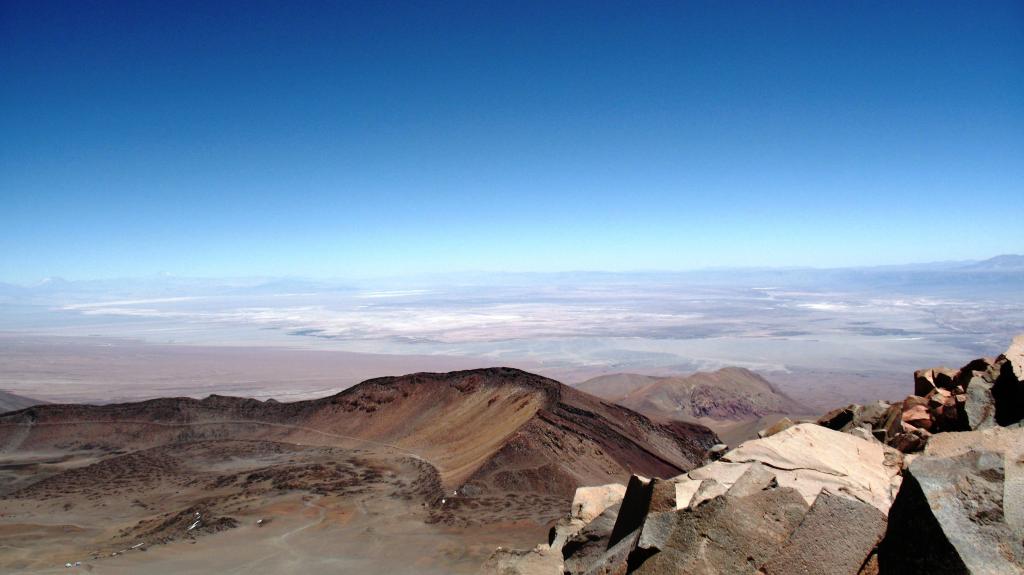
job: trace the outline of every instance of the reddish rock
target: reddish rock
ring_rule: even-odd
[[[914,427],[929,430],[932,428],[933,422],[932,416],[927,407],[927,401],[923,398],[913,396],[904,401],[902,414],[901,418],[903,423],[908,424]]]

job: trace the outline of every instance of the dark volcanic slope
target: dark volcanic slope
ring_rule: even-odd
[[[27,397],[0,390],[0,413],[17,410],[36,405],[45,403],[45,402]]]
[[[731,421],[754,419],[771,414],[784,414],[805,413],[807,409],[784,394],[760,375],[742,368],[730,367],[713,372],[700,372],[686,377],[655,377],[626,374],[604,376],[581,383],[577,388],[622,404],[629,408],[657,418],[687,420],[703,418]]]
[[[437,468],[446,487],[482,491],[491,489],[566,494],[578,485],[620,481],[629,471],[649,476],[672,476],[702,463],[705,450],[717,440],[707,428],[682,424],[660,425],[626,408],[606,402],[543,377],[506,367],[438,374],[425,373],[369,380],[331,397],[287,404],[213,395],[203,400],[173,398],[104,406],[44,405],[0,415],[0,451],[82,447],[129,450],[211,439],[269,440],[308,444],[369,447],[416,455]]]

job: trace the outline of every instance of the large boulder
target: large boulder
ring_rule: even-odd
[[[887,513],[899,486],[902,457],[898,452],[879,443],[865,440],[852,435],[831,430],[815,424],[799,424],[770,437],[748,441],[726,454],[718,464],[747,464],[759,462],[772,469],[780,486],[797,489],[810,505],[823,488],[861,500]],[[739,473],[733,468],[728,468],[729,476],[736,475],[730,482],[723,472],[716,479],[720,482],[734,483],[746,469]],[[701,470],[687,474],[696,479]]]
[[[1007,524],[1004,514],[1004,459],[1001,453],[976,449],[950,457],[938,457],[927,454],[915,457],[906,470],[903,485],[890,511],[888,530],[879,550],[878,559],[881,573],[896,573],[1017,574],[1024,573],[1024,545],[1020,534]]]
[[[964,409],[969,428],[975,430],[996,427],[996,405],[993,393],[993,383],[982,375],[977,373],[969,380],[966,392],[966,398]]]
[[[634,474],[629,480],[626,492],[620,506],[617,517],[608,541],[608,548],[613,547],[638,530],[643,523],[649,511],[654,487],[654,480],[647,480]]]
[[[619,484],[607,484],[598,486],[586,486],[577,488],[571,506],[570,514],[557,522],[552,528],[549,535],[549,545],[554,548],[559,549],[572,537],[610,507],[620,504],[626,492],[626,486]]]
[[[629,558],[630,572],[640,575],[653,575],[687,573],[753,573],[758,565],[770,559],[785,542],[804,516],[808,508],[803,496],[794,489],[782,487],[760,491],[747,497],[717,497],[693,508],[659,516],[656,534],[644,539],[649,542],[646,547],[638,547]]]
[[[761,571],[767,575],[857,575],[886,531],[886,517],[876,508],[851,498],[823,491],[778,554],[762,566]]]
[[[609,541],[618,513],[619,505],[613,505],[605,510],[580,530],[569,538],[561,548],[564,564],[564,572],[573,575],[585,573],[607,550]]]
[[[1018,427],[1010,428],[996,427],[978,431],[959,433],[947,433],[935,435],[925,451],[925,455],[937,457],[951,457],[966,454],[976,450],[992,451],[1002,455],[1004,468],[1003,491],[1003,514],[1005,522],[1024,539],[1024,428]]]
[[[992,393],[995,404],[995,418],[997,423],[1002,426],[1007,426],[1017,424],[1024,420],[1024,335],[1016,337],[1007,351],[998,358],[997,362],[999,370],[992,387]]]

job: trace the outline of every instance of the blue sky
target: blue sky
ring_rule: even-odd
[[[26,282],[43,277],[92,278],[170,274],[190,276],[295,275],[341,277],[469,270],[515,271],[687,269],[711,266],[853,265],[978,258],[1024,250],[1024,226],[1015,218],[1024,197],[1024,5],[1019,2],[738,2],[680,3],[586,2],[350,3],[22,2],[0,2],[0,281]]]

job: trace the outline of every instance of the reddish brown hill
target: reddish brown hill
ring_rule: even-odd
[[[694,425],[656,423],[626,408],[606,402],[543,377],[504,367],[439,374],[424,373],[369,380],[334,396],[289,404],[220,396],[203,399],[173,398],[104,406],[44,405],[0,415],[0,451],[54,448],[85,448],[124,451],[213,439],[265,440],[386,450],[414,455],[438,468],[444,487],[484,492],[492,489],[567,494],[577,485],[617,481],[630,472],[651,476],[669,476],[701,464],[706,449],[718,440],[710,430]]]
[[[728,367],[712,372],[700,372],[684,377],[654,377],[629,374],[619,374],[591,379],[576,386],[580,389],[619,403],[629,408],[657,418],[691,421],[703,418],[731,421],[755,419],[772,414],[785,414],[806,413],[807,409],[781,392],[771,383],[756,373],[737,367]]]

